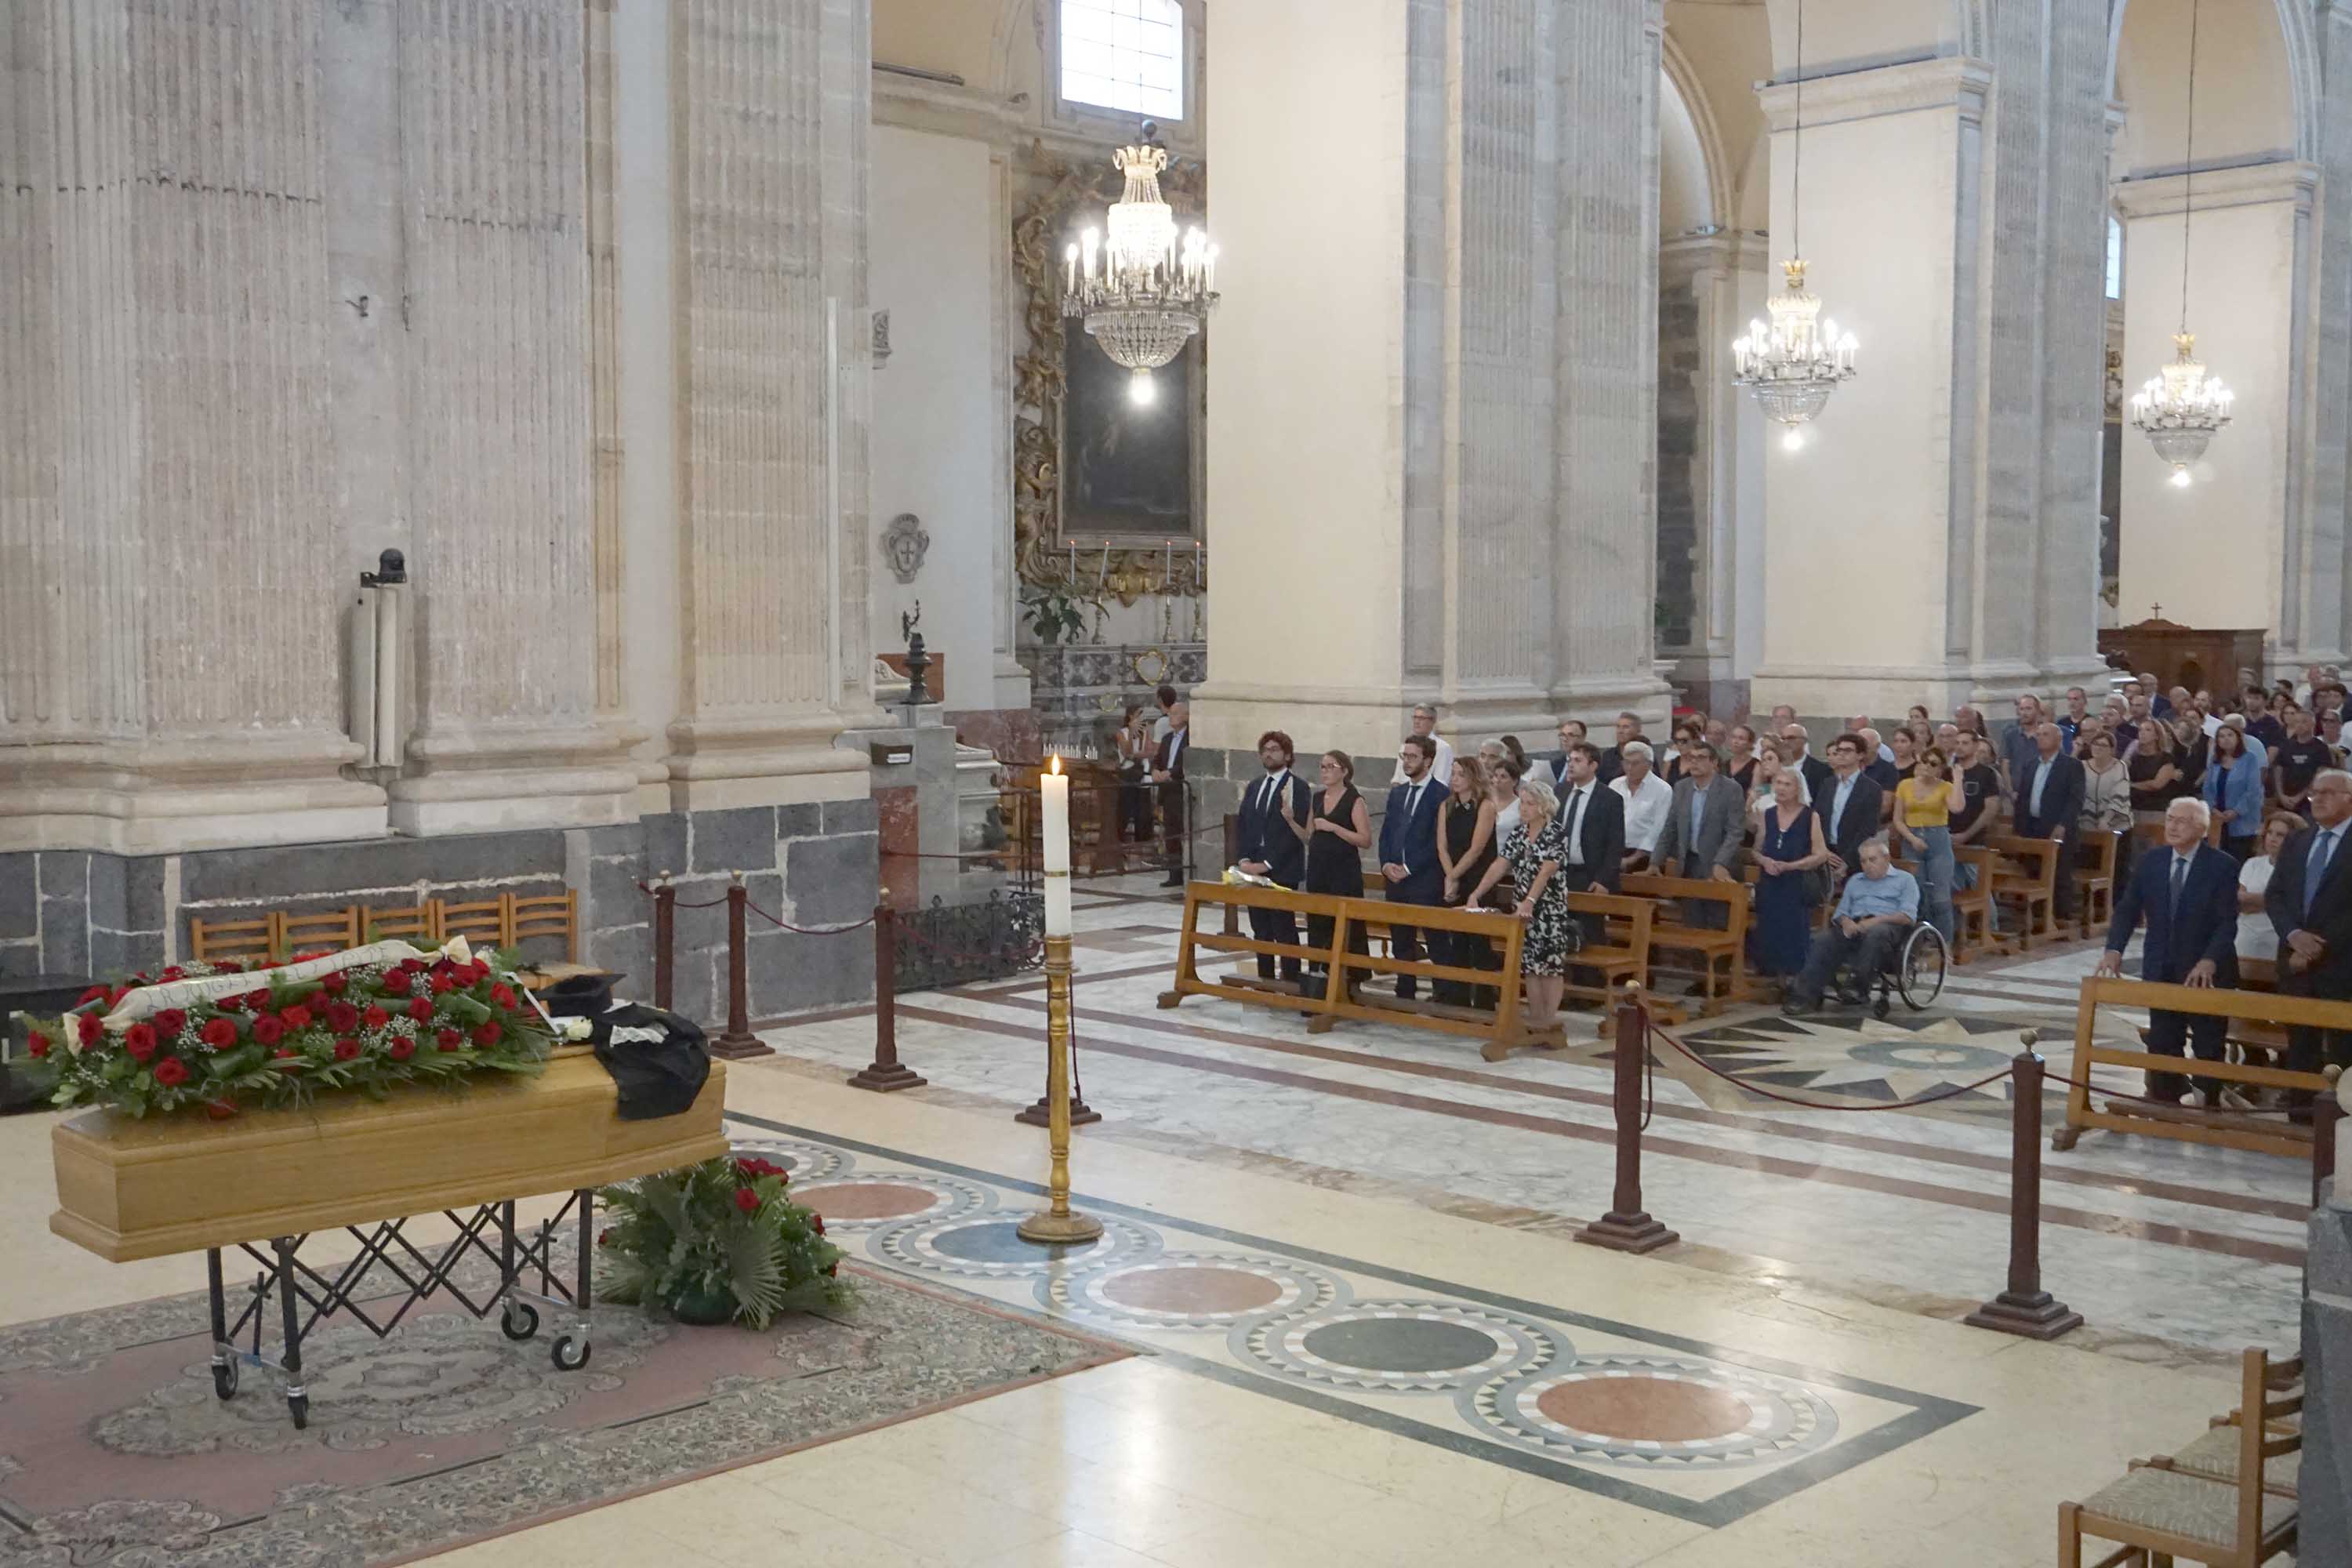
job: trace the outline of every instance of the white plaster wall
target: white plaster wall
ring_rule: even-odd
[[[2232,424],[2216,437],[2186,490],[2168,484],[2172,470],[2148,449],[2145,437],[2126,426],[2122,473],[2118,611],[2127,624],[2143,618],[2160,602],[2165,618],[2198,627],[2279,627],[2288,448],[2294,216],[2292,202],[2277,201],[2195,212],[2189,318],[2200,358],[2237,393]],[[2128,222],[2124,371],[2128,395],[2175,356],[2170,339],[2179,321],[2182,226],[2178,211]]]
[[[1843,666],[1840,681],[1883,679],[1889,689],[1909,689],[1945,662],[1958,117],[1948,106],[1807,128],[1804,143],[1802,243],[1811,266],[1809,284],[1840,328],[1858,337],[1860,377],[1836,392],[1796,453],[1783,449],[1776,426],[1766,446],[1765,663],[1759,701],[1791,700],[1809,711],[1850,711],[1863,693],[1824,687],[1818,672]],[[1776,137],[1770,288],[1779,291],[1790,226],[1790,137]]]
[[[993,698],[992,535],[999,512],[995,491],[1010,482],[996,462],[995,422],[1003,413],[986,394],[995,370],[991,313],[992,249],[1002,241],[992,224],[990,148],[979,142],[877,125],[872,142],[870,289],[874,308],[890,311],[893,354],[873,379],[873,604],[877,647],[899,649],[899,616],[920,600],[927,647],[950,657],[943,701],[951,709],[991,709]],[[931,540],[916,581],[900,584],[881,551],[882,531],[902,511],[917,514]]]
[[[1207,408],[1207,513],[1211,555],[1210,684],[1220,689],[1280,680],[1295,696],[1396,693],[1400,680],[1402,447],[1405,5],[1402,0],[1262,0],[1218,12],[1209,145],[1223,301],[1212,327],[1217,390]],[[1203,703],[1201,743],[1246,745],[1263,725],[1235,708],[1232,734],[1213,733],[1220,709]],[[1314,637],[1296,635],[1297,608],[1306,595],[1349,609],[1318,616]],[[1360,156],[1329,156],[1337,126]]]

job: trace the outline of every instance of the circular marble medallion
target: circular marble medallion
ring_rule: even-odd
[[[1342,1294],[1339,1280],[1320,1270],[1286,1259],[1255,1255],[1213,1253],[1168,1253],[1148,1259],[1076,1274],[1057,1274],[1038,1283],[1040,1304],[1076,1318],[1119,1327],[1223,1329],[1248,1316],[1327,1308]]]
[[[990,1196],[977,1185],[957,1178],[892,1172],[868,1173],[849,1178],[793,1184],[790,1195],[817,1211],[834,1230],[863,1230],[927,1219],[960,1216],[989,1207]]]
[[[1941,1040],[1881,1039],[1853,1046],[1846,1054],[1854,1060],[1873,1065],[1917,1072],[1945,1073],[1958,1079],[1972,1078],[1999,1069],[2011,1059],[1999,1051],[1977,1045]]]
[[[1403,1301],[1374,1302],[1297,1313],[1244,1325],[1234,1331],[1234,1350],[1265,1364],[1305,1378],[1342,1386],[1402,1391],[1464,1390],[1497,1374],[1525,1373],[1543,1367],[1569,1351],[1549,1329],[1524,1319],[1463,1305]]]
[[[762,1134],[730,1138],[731,1151],[735,1155],[761,1157],[784,1168],[792,1184],[836,1176],[850,1169],[854,1157],[838,1150],[801,1140]]]
[[[1156,1235],[1121,1219],[1103,1218],[1104,1233],[1093,1242],[1076,1246],[1044,1246],[1026,1241],[1017,1234],[1022,1216],[992,1212],[896,1226],[877,1232],[870,1246],[883,1258],[928,1271],[976,1278],[1010,1278],[1045,1275],[1076,1267],[1094,1267],[1153,1256],[1162,1245]]]
[[[1835,1411],[1820,1395],[1801,1384],[1723,1364],[1652,1356],[1614,1354],[1580,1357],[1565,1367],[1496,1378],[1472,1394],[1465,1413],[1481,1425],[1536,1447],[1645,1468],[1723,1467],[1779,1460],[1818,1448],[1835,1436]]]

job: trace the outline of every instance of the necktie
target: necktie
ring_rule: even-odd
[[[1565,834],[1570,864],[1583,865],[1583,858],[1580,845],[1580,819],[1585,795],[1585,786],[1580,785],[1572,789]]]
[[[2311,908],[2316,892],[2331,860],[2336,830],[2333,828],[2320,830],[2316,837],[2306,863],[2303,898],[2303,910],[2307,915]]]
[[[2188,861],[2176,855],[2174,858],[2170,884],[2169,914],[2177,922],[2179,903],[2184,885]]]

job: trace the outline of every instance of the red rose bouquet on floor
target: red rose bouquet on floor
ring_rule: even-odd
[[[190,963],[115,986],[96,985],[61,1019],[36,1024],[28,1044],[56,1069],[55,1104],[101,1104],[135,1117],[200,1104],[218,1117],[247,1108],[299,1106],[321,1091],[352,1089],[379,1099],[404,1083],[453,1082],[478,1071],[537,1073],[551,1047],[554,1035],[497,956],[478,957],[459,938],[436,952],[389,941],[340,953],[309,954],[281,965]]]
[[[606,1300],[664,1306],[683,1321],[709,1324],[737,1321],[761,1330],[780,1312],[834,1304],[846,1299],[848,1288],[836,1273],[843,1252],[825,1239],[823,1216],[787,1197],[788,1173],[770,1161],[748,1156],[720,1157],[600,1191],[612,1223],[598,1237],[597,1290]]]

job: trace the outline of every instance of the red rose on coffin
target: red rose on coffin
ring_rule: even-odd
[[[270,1005],[271,996],[268,990],[258,989],[243,994],[242,1001],[246,1005],[257,1013],[266,1009]]]
[[[493,986],[489,994],[489,999],[493,1005],[502,1008],[512,1009],[518,1005],[514,992],[502,983]]]
[[[828,1265],[823,1272],[828,1278],[835,1277],[837,1273],[837,1263]]]
[[[239,1013],[243,1007],[243,999],[236,996],[228,996],[218,999],[215,1005],[218,1010],[224,1013]]]
[[[134,1059],[143,1064],[152,1058],[157,1049],[157,1033],[151,1026],[142,1023],[132,1025],[126,1032],[124,1038],[125,1049]]]
[[[205,1109],[209,1120],[223,1121],[234,1118],[239,1114],[238,1109],[234,1102],[226,1100],[215,1100],[206,1103]]]
[[[486,960],[475,959],[470,965],[472,983],[478,983],[489,977],[492,972],[490,964]]]
[[[202,1041],[213,1050],[226,1050],[236,1044],[237,1031],[236,1024],[226,1017],[216,1017],[206,1022],[201,1033]]]
[[[739,1210],[747,1214],[756,1212],[760,1205],[760,1199],[756,1191],[749,1187],[740,1187],[735,1192],[734,1202]]]
[[[129,994],[129,987],[116,987],[107,994],[110,1011],[122,1001]]]
[[[494,1020],[480,1025],[473,1030],[471,1037],[478,1046],[487,1048],[497,1045],[502,1037],[502,1026]]]
[[[104,998],[108,994],[107,987],[101,984],[89,986],[79,997],[77,1005],[83,1005],[94,1001]]]
[[[388,1054],[394,1061],[405,1061],[415,1053],[415,1041],[409,1037],[399,1036],[393,1038],[388,1047]]]
[[[162,973],[161,978],[163,982],[167,984],[181,981],[184,976],[184,972],[177,965],[166,967]]]
[[[331,995],[341,995],[345,989],[346,982],[344,975],[339,972],[330,973],[320,977],[320,984],[322,990]]]
[[[289,1030],[299,1030],[308,1026],[312,1021],[312,1015],[307,1007],[297,1005],[287,1007],[279,1016],[284,1026]]]
[[[214,962],[215,972],[221,973],[235,973],[243,972],[241,962],[232,959],[225,959]]]
[[[445,1052],[455,1051],[463,1047],[464,1035],[457,1029],[451,1027],[443,1027],[437,1031],[436,1039],[438,1049]]]
[[[155,1082],[164,1087],[175,1087],[185,1082],[190,1075],[188,1067],[177,1058],[166,1058],[153,1065],[152,1073]]]
[[[426,997],[417,996],[411,1000],[405,1011],[410,1018],[419,1023],[428,1023],[434,1016],[433,1005]]]
[[[365,1010],[362,1016],[366,1027],[373,1029],[382,1028],[389,1022],[390,1016],[389,1013],[380,1005],[371,1004]]]
[[[346,1037],[337,1039],[333,1047],[333,1053],[336,1059],[345,1061],[356,1058],[361,1053],[362,1047],[360,1042],[352,1038]]]
[[[349,1003],[338,1000],[330,1003],[324,1011],[329,1028],[339,1034],[348,1034],[359,1026],[361,1016],[359,1010]]]
[[[404,969],[394,969],[385,974],[382,981],[383,989],[388,994],[394,995],[405,995],[410,992],[413,982],[411,974]]]
[[[297,963],[305,963],[330,956],[330,950],[311,950],[311,951],[296,954],[292,962]]]
[[[153,1026],[159,1035],[167,1037],[175,1037],[185,1027],[187,1015],[181,1009],[163,1009],[153,1015]]]
[[[96,1044],[102,1032],[99,1016],[93,1013],[85,1013],[77,1016],[76,1026],[80,1044],[87,1047]]]
[[[30,1055],[37,1058],[46,1057],[51,1048],[51,1042],[47,1035],[39,1031],[36,1030],[28,1033],[28,1050]]]
[[[457,988],[456,977],[446,969],[437,968],[430,974],[428,982],[431,991],[437,995]]]
[[[299,1058],[293,1047],[281,1046],[274,1054],[273,1060],[280,1064],[299,1065]]]
[[[284,1023],[277,1016],[265,1015],[255,1019],[252,1027],[252,1037],[258,1043],[266,1047],[276,1047],[286,1033]]]

